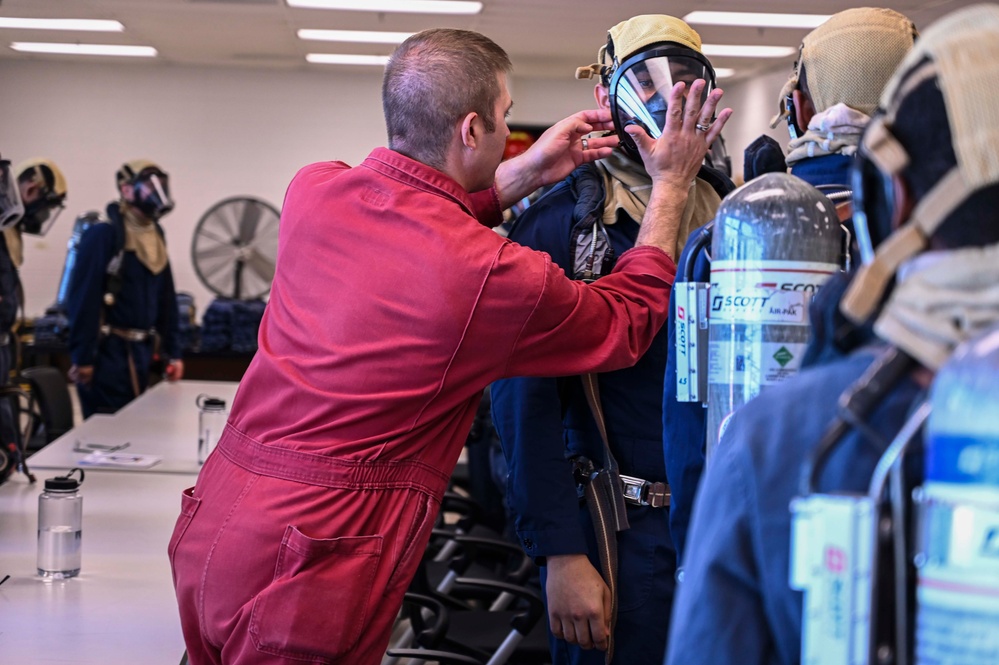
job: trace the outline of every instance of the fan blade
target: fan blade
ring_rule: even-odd
[[[248,201],[244,206],[241,217],[239,221],[239,245],[246,246],[252,241],[256,234],[258,224],[261,218],[263,208],[254,201]]]
[[[274,277],[275,267],[274,262],[268,259],[254,248],[249,254],[247,258],[247,264],[253,272],[268,284],[272,282]]]
[[[229,262],[220,262],[209,269],[204,271],[203,276],[205,279],[211,282],[213,277],[217,275],[221,272],[223,268],[229,267]]]
[[[222,245],[229,247],[231,247],[232,243],[230,239],[222,237],[205,228],[202,226],[197,229],[195,239],[202,238],[207,238]]]
[[[220,245],[196,250],[194,255],[196,259],[200,260],[204,259],[223,258],[234,258],[236,250],[232,245]]]

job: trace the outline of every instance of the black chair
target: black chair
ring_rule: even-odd
[[[539,594],[529,583],[536,566],[519,546],[500,540],[466,535],[439,528],[434,530],[407,596],[411,599],[399,619],[409,624],[394,640],[383,663],[391,664],[411,655],[411,649],[421,649],[462,656],[491,665],[514,663],[520,665],[550,663],[544,607]],[[441,663],[459,662],[442,658]],[[440,617],[433,622],[426,617]]]
[[[404,658],[415,658],[442,663],[483,663],[487,665],[542,665],[551,663],[547,635],[544,606],[540,597],[533,590],[502,582],[461,577],[456,579],[452,591],[454,596],[438,594],[428,595],[408,593],[400,618],[410,622],[404,643],[390,646],[382,663],[397,663]],[[500,595],[513,598],[508,608],[501,610],[488,609]],[[485,601],[480,608],[470,608],[466,601],[475,594]]]
[[[431,662],[443,665],[484,665],[484,661],[470,656],[433,648],[443,642],[449,626],[449,615],[444,605],[439,599],[424,595],[409,592],[405,595],[400,617],[409,621],[413,647],[389,648],[386,653],[392,663],[404,658],[408,662]]]
[[[537,571],[532,559],[517,545],[499,539],[457,534],[443,529],[434,529],[420,565],[409,590],[430,595],[451,593],[454,580],[458,577],[466,577],[500,581],[519,586],[525,586]],[[501,605],[492,609],[504,609]]]
[[[74,427],[72,403],[66,379],[57,368],[45,366],[25,368],[19,378],[19,382],[28,386],[27,395],[27,404],[23,409],[29,417],[28,429],[25,444],[26,451],[30,453],[39,450]]]

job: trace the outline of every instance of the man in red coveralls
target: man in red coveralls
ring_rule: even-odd
[[[562,179],[579,164],[608,156],[617,137],[582,138],[591,132],[612,129],[609,113],[584,110],[556,124],[525,154],[501,164],[511,103],[506,77],[512,65],[504,51],[484,36],[468,31],[437,29],[418,33],[399,46],[386,68],[382,94],[390,147],[377,149],[357,168],[335,161],[306,166],[292,180],[284,202],[277,268],[255,355],[236,396],[226,431],[193,487],[183,493],[181,512],[169,549],[190,663],[379,663],[396,615],[428,539],[441,497],[473,420],[483,387],[502,377],[607,371],[631,365],[642,355],[665,320],[676,266],[670,256],[689,188],[708,146],[731,115],[727,109],[711,124],[721,91],[699,104],[702,81],[693,84],[685,108],[683,83],[672,90],[667,128],[658,142],[632,128],[655,186],[636,246],[621,256],[613,273],[590,285],[570,280],[546,255],[509,242],[488,228],[501,222],[501,209],[542,185]]]

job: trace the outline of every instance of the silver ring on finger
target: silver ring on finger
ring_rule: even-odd
[[[705,123],[696,123],[694,128],[698,131],[703,132],[707,132],[711,127],[711,123],[703,124]]]
[[[581,141],[582,148],[584,151],[589,149],[588,143],[588,139],[586,138],[582,138]]]

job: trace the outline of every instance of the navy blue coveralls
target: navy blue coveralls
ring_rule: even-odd
[[[115,334],[101,334],[102,323],[116,329],[143,331],[156,330],[160,338],[160,355],[168,360],[181,358],[178,340],[178,312],[171,268],[169,264],[155,276],[139,261],[134,252],[124,251],[121,272],[121,288],[112,307],[103,306],[108,265],[124,241],[115,235],[123,222],[118,203],[110,203],[106,209],[110,223],[95,223],[84,232],[77,250],[78,254],[70,285],[68,313],[70,323],[69,348],[73,364],[80,366],[94,365],[93,381],[88,385],[76,384],[83,414],[86,418],[95,413],[113,413],[135,398],[129,367],[129,353],[133,359],[141,392],[147,387],[154,346],[153,337],[140,341],[129,341]]]
[[[696,501],[687,546],[684,583],[680,587],[673,617],[674,632],[666,662],[671,665],[693,662],[795,665],[801,658],[802,594],[789,588],[791,514],[788,503],[799,493],[800,473],[836,412],[838,396],[866,370],[875,356],[868,346],[843,359],[809,369],[741,407],[732,418],[716,452],[716,461],[705,475]],[[855,429],[848,434],[825,466],[817,489],[823,491],[865,492],[879,457],[905,420],[922,389],[908,377],[896,387],[867,420],[878,439],[861,436]]]
[[[508,500],[516,518],[516,530],[522,546],[541,566],[542,588],[547,580],[544,556],[586,553],[596,569],[600,570],[597,547],[589,512],[573,478],[571,456],[582,455],[601,465],[604,447],[578,376],[555,379],[521,378],[498,381],[492,387],[493,416],[509,466]],[[673,595],[676,560],[668,529],[668,509],[627,504],[627,514],[631,528],[618,534],[619,576],[619,606],[615,636],[615,663],[660,663],[664,654]],[[635,367],[599,375],[600,395],[611,445],[622,474],[657,482],[667,481],[662,454],[661,399],[666,358],[665,329]],[[570,252],[571,230],[575,223],[603,215],[603,180],[595,165],[582,166],[519,217],[509,236],[513,241],[549,253],[555,263],[571,274],[575,263]],[[554,664],[603,664],[603,651],[581,649],[549,635]],[[617,223],[605,227],[615,257],[633,246],[640,226],[619,210]]]
[[[672,494],[670,516],[670,530],[681,565],[685,565],[685,548],[692,507],[705,463],[706,421],[707,410],[697,403],[681,403],[676,401],[676,354],[670,352],[667,363],[665,388],[663,397],[664,451],[667,474],[670,479]],[[791,168],[791,173],[814,186],[827,185],[849,185],[852,157],[834,154],[799,161]],[[677,265],[682,267],[688,260],[693,261],[693,281],[710,282],[710,263],[703,254],[687,258],[696,235],[692,233]],[[675,350],[675,305],[671,298],[671,314],[667,324],[668,349]],[[683,278],[678,272],[677,282]]]

